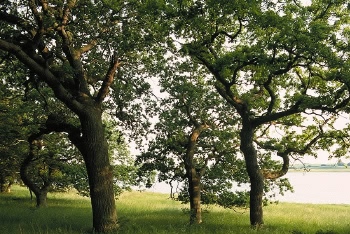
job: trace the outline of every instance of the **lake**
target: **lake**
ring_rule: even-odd
[[[281,202],[309,203],[322,204],[350,204],[350,188],[349,184],[350,176],[350,172],[292,172],[294,171],[288,173],[285,177],[289,179],[291,183],[294,188],[294,193],[288,192],[283,196],[277,196],[277,200]],[[170,193],[170,186],[165,183],[157,183],[151,188],[146,190],[148,191],[164,193]]]
[[[299,172],[289,172],[286,176],[294,188],[294,193],[287,192],[284,196],[279,196],[278,199],[279,201],[290,202],[305,203],[328,204],[350,204],[350,188],[349,184],[350,174],[349,172],[305,172],[307,173]]]

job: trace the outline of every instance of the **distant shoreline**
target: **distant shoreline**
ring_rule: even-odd
[[[334,167],[330,168],[324,167],[306,167],[305,169],[303,168],[289,168],[288,172],[294,172],[298,173],[303,172],[350,172],[350,168],[340,168]]]

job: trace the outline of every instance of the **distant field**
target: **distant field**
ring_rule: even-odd
[[[241,209],[235,211],[214,206],[204,207],[203,224],[193,227],[188,225],[188,214],[186,210],[188,206],[172,200],[165,194],[139,192],[123,193],[117,202],[118,214],[121,228],[117,233],[122,234],[126,233],[135,234],[156,233],[171,234],[180,233],[203,234],[226,234],[230,233],[265,234],[281,234],[285,233],[296,234],[350,234],[350,205],[320,205],[283,203],[270,205],[264,208],[266,225],[259,231],[249,229],[249,211]],[[73,193],[60,193],[50,194],[47,208],[39,209],[34,208],[34,201],[30,201],[29,193],[25,188],[14,187],[12,194],[0,194],[0,233],[9,234],[67,234],[90,233],[91,223],[91,211],[89,199],[78,196]]]

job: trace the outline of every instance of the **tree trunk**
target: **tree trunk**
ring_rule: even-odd
[[[264,184],[264,178],[258,164],[257,153],[253,143],[254,128],[248,123],[244,123],[240,135],[241,140],[241,144],[240,148],[244,155],[245,160],[248,174],[250,179],[251,186],[250,195],[250,222],[253,228],[259,228],[263,223],[263,214],[262,203]]]
[[[5,191],[7,192],[5,193],[10,193],[11,192],[11,188],[14,183],[11,179],[11,182],[10,180],[7,186]]]
[[[47,189],[43,189],[43,190],[38,191],[38,193],[35,193],[36,199],[36,207],[47,207],[47,197],[48,191]]]
[[[113,59],[96,97],[90,95],[90,86],[87,82],[86,75],[83,70],[82,53],[81,49],[75,50],[73,47],[72,38],[68,36],[64,31],[64,27],[61,27],[62,31],[58,33],[61,38],[60,46],[71,66],[73,72],[64,70],[59,74],[69,75],[73,75],[74,85],[63,84],[61,77],[56,77],[50,68],[46,64],[42,64],[41,53],[33,55],[15,44],[0,39],[0,49],[8,52],[16,56],[25,66],[38,75],[40,81],[44,81],[53,91],[56,98],[61,101],[70,109],[79,116],[81,125],[81,134],[77,136],[70,136],[73,138],[79,138],[80,142],[73,143],[78,147],[84,158],[89,178],[90,191],[93,214],[93,227],[95,232],[108,232],[117,228],[117,220],[113,186],[113,177],[112,168],[110,167],[107,141],[104,135],[104,131],[102,123],[102,113],[101,106],[104,99],[107,96],[109,88],[113,81],[115,73],[120,64],[118,59]],[[44,42],[42,37],[46,32],[38,37],[36,42]],[[75,5],[74,1],[72,4],[68,4],[67,12]],[[66,21],[69,21],[67,17]],[[32,188],[28,186],[34,192]]]
[[[11,187],[12,183],[10,182],[1,182],[0,185],[0,193],[10,193],[11,189]]]
[[[193,158],[195,153],[197,140],[203,130],[207,129],[209,126],[205,124],[200,125],[198,122],[190,135],[188,139],[188,143],[185,156],[183,157],[186,171],[186,175],[188,180],[189,185],[188,189],[190,200],[190,224],[195,224],[195,223],[199,224],[202,222],[201,211],[200,202],[201,204],[201,184],[200,180],[202,175],[201,176],[201,172],[196,170]]]
[[[82,142],[80,149],[83,155],[85,162],[89,180],[90,192],[93,216],[93,227],[95,232],[108,232],[118,228],[113,183],[113,170],[110,164],[108,152],[108,145],[104,133],[104,128],[102,122],[102,111],[98,108],[90,108],[84,112],[86,113],[80,116],[80,120],[82,125]]]
[[[0,193],[4,193],[8,192],[6,191],[7,183],[6,179],[2,176],[0,176]]]
[[[189,191],[190,203],[190,224],[198,224],[202,223],[201,210],[201,192],[200,177],[196,172],[195,168],[191,168],[189,172],[187,173],[191,176],[188,177],[189,182],[188,193]]]
[[[43,186],[41,187],[37,186],[31,179],[28,175],[29,174],[28,172],[30,164],[34,156],[34,151],[32,143],[30,146],[30,151],[29,153],[22,163],[20,169],[20,173],[21,179],[23,182],[29,189],[31,191],[35,194],[36,198],[36,207],[46,207],[47,205],[47,196],[49,189],[51,185],[51,182],[49,181],[44,182]],[[31,140],[28,141],[31,142]]]

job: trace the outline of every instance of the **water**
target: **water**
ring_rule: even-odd
[[[289,180],[294,188],[295,192],[293,193],[288,192],[283,196],[279,196],[278,199],[279,201],[290,202],[305,203],[326,204],[350,204],[350,188],[349,184],[350,174],[349,172],[309,172],[305,173],[299,172],[291,172],[286,176]]]
[[[294,189],[294,193],[286,192],[284,196],[277,196],[277,200],[284,202],[306,203],[323,204],[350,204],[350,187],[349,183],[350,179],[350,172],[308,172],[304,173],[302,172],[289,172],[286,176],[290,181]],[[170,186],[165,183],[156,183],[152,188],[148,189],[148,191],[164,193],[170,193]]]

